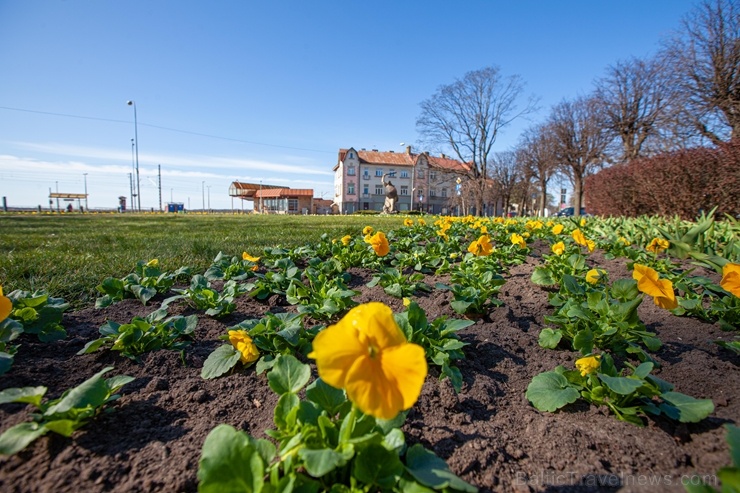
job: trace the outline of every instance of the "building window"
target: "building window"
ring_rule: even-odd
[[[447,197],[447,188],[442,188],[441,192],[441,196],[443,197]]]
[[[294,212],[298,211],[298,199],[288,199],[288,210],[292,212]]]
[[[351,159],[355,158],[354,157],[354,154],[351,150],[348,154],[348,158]]]
[[[381,185],[376,185],[375,188],[375,194],[378,195],[383,195],[384,193],[383,186]]]
[[[383,172],[382,168],[379,168],[375,170],[375,176],[377,177],[381,177],[383,176]]]
[[[353,166],[348,166],[347,171],[347,175],[352,176],[353,176],[356,174],[355,171],[355,167]]]
[[[347,187],[347,191],[348,195],[355,195],[355,184],[353,183],[348,183]]]
[[[364,169],[363,176],[365,180],[368,180],[370,178],[370,174],[368,169]]]
[[[408,171],[404,171],[406,170],[400,172],[400,178],[408,178],[409,176]]]
[[[400,195],[404,196],[408,195],[408,186],[406,186],[402,185],[400,188]]]
[[[429,196],[432,197],[436,197],[436,190],[435,188],[431,188],[429,192]]]
[[[436,171],[430,171],[429,176],[431,181],[436,181],[437,177],[437,175]]]
[[[368,196],[369,194],[369,186],[368,184],[364,184],[363,187],[363,194],[364,196]]]

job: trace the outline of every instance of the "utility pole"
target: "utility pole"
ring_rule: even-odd
[[[159,198],[159,211],[162,212],[162,193],[161,172],[161,164],[158,164],[158,178]]]
[[[202,181],[202,210],[205,211],[205,181]]]
[[[89,210],[88,199],[87,182],[86,177],[88,173],[83,173],[84,178],[85,204],[85,208],[87,212]]]

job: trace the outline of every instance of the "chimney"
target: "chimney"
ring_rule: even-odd
[[[445,159],[448,157],[443,153],[441,153],[441,158]]]
[[[411,154],[411,150],[412,146],[408,145],[410,146],[406,146],[406,153],[410,155]]]

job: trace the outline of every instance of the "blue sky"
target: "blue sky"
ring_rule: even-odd
[[[651,56],[698,1],[690,0],[565,0],[351,1],[57,0],[0,0],[0,194],[12,206],[48,206],[48,190],[83,194],[86,174],[90,208],[115,208],[118,195],[129,196],[129,174],[132,170],[133,109],[125,101],[134,99],[137,109],[142,209],[158,208],[157,165],[162,165],[162,203],[173,200],[197,210],[210,199],[211,208],[232,208],[227,186],[234,180],[315,189],[315,196],[331,197],[338,148],[347,147],[403,151],[399,143],[416,144],[419,103],[469,71],[496,64],[504,75],[519,74],[526,83],[526,92],[540,97],[540,113],[507,129],[499,138],[494,149],[502,152],[514,146],[522,129],[545,118],[554,103],[592,92],[594,80],[619,59]]]

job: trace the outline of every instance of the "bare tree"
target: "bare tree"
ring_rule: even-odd
[[[583,186],[585,177],[594,170],[603,165],[605,158],[604,152],[610,140],[608,134],[601,126],[602,116],[598,113],[599,106],[593,99],[581,97],[573,101],[564,101],[553,108],[548,127],[552,131],[554,153],[564,174],[569,178],[574,187],[574,214],[579,215],[583,200]]]
[[[517,119],[536,110],[535,101],[531,98],[520,107],[519,102],[522,98],[524,83],[518,75],[503,77],[498,67],[493,66],[466,73],[464,77],[451,84],[441,86],[434,95],[421,103],[421,113],[416,123],[422,140],[426,145],[450,148],[460,160],[470,165],[470,179],[478,188],[476,195],[476,211],[483,211],[483,199],[488,176],[487,168],[493,145],[501,130]]]
[[[517,162],[515,153],[510,151],[493,153],[487,167],[487,175],[491,177],[496,191],[496,195],[502,200],[503,211],[506,216],[508,212],[511,204],[511,200],[517,186],[522,180],[521,168]]]
[[[664,53],[672,67],[673,82],[680,95],[680,118],[690,123],[698,133],[716,145],[730,139],[740,137],[740,7],[737,0],[705,0],[683,20],[682,32],[668,42]]]
[[[615,140],[617,144],[613,153],[606,153],[611,162],[623,163],[649,154],[651,143],[653,149],[657,149],[660,136],[668,115],[668,110],[673,92],[664,66],[659,59],[643,60],[634,58],[626,61],[620,61],[608,68],[604,77],[597,80],[594,98],[599,107],[599,112],[603,119],[602,124]]]
[[[547,186],[550,179],[557,170],[558,163],[553,143],[552,132],[546,125],[538,125],[525,130],[517,149],[517,160],[523,168],[526,181],[534,180],[537,184],[539,199],[538,215],[544,215],[547,204]]]

